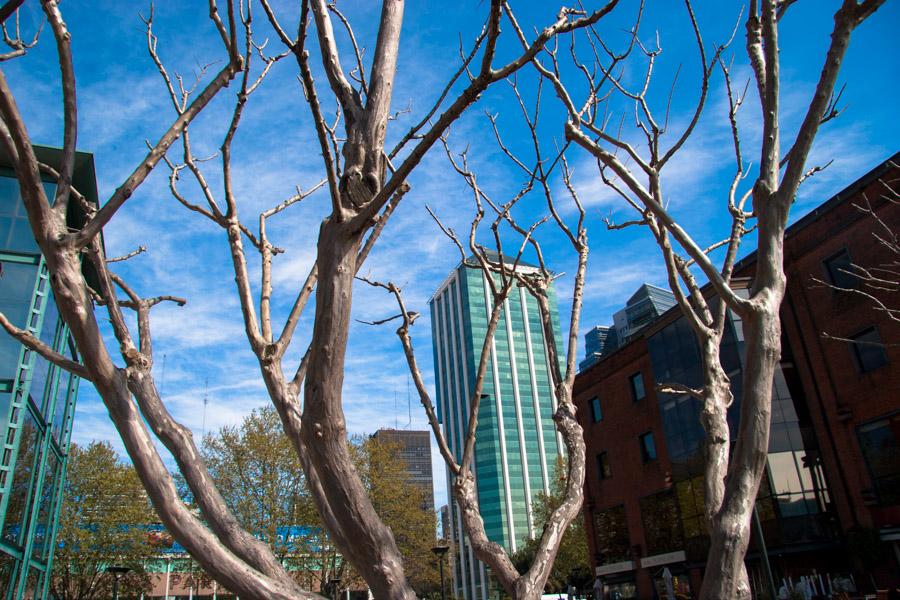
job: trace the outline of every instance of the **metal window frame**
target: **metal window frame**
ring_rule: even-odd
[[[23,345],[20,350],[15,379],[7,382],[6,390],[11,396],[6,428],[0,432],[2,447],[0,470],[3,474],[0,489],[0,529],[5,527],[10,494],[22,439],[22,429],[27,414],[31,416],[41,440],[36,445],[24,508],[25,518],[18,538],[20,549],[0,539],[0,551],[14,560],[6,583],[6,600],[23,598],[32,568],[38,573],[33,592],[35,598],[45,598],[48,592],[55,550],[55,541],[63,496],[64,479],[67,468],[67,450],[71,437],[75,403],[79,382],[79,377],[70,376],[57,366],[50,364],[41,399],[31,401],[32,378],[38,355]],[[20,264],[35,264],[37,268],[25,329],[37,337],[43,329],[48,303],[53,301],[46,264],[41,255],[1,251],[0,260]],[[33,557],[37,529],[45,483],[50,486],[43,543],[49,545],[46,556]],[[68,327],[58,319],[54,326],[53,349],[66,348],[70,337]],[[59,401],[65,404],[58,440],[52,436],[53,421]],[[45,481],[50,451],[57,459],[56,472],[50,481]],[[65,397],[59,396],[59,385],[67,385]]]

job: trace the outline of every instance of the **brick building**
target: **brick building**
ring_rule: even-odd
[[[757,531],[762,531],[775,579],[816,574],[852,574],[859,587],[900,585],[900,368],[900,337],[900,325],[860,295],[831,289],[817,280],[844,287],[860,287],[859,279],[845,275],[851,263],[869,268],[887,262],[885,248],[872,234],[881,226],[852,205],[868,202],[891,231],[900,231],[900,205],[884,198],[900,179],[896,155],[792,225],[787,231],[785,261],[789,287],[782,307],[783,353],[775,379],[768,465],[757,501]],[[698,403],[690,397],[655,393],[654,384],[669,380],[696,386],[701,375],[694,334],[675,307],[644,329],[638,336],[578,375],[574,392],[587,442],[586,521],[592,564],[619,598],[665,596],[664,568],[681,598],[697,595],[708,545],[703,518],[702,430],[698,422]],[[728,416],[734,429],[739,408],[743,348],[740,319],[731,315],[723,340],[722,361],[732,380],[735,401]],[[768,589],[758,536],[754,535],[746,558],[753,587],[760,591]],[[737,278],[752,278],[755,261],[753,254],[736,265]],[[824,338],[822,332],[857,343]]]

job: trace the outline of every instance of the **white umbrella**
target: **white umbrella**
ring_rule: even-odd
[[[673,577],[667,566],[663,571],[662,575],[666,588],[667,600],[674,600],[675,596],[674,589]]]

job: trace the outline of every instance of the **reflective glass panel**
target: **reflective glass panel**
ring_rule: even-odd
[[[891,417],[859,427],[858,434],[861,448],[876,490],[879,503],[883,505],[900,504],[900,415],[895,415]]]
[[[0,262],[0,311],[17,327],[24,328],[27,324],[30,303],[34,288],[37,271],[37,265],[6,262]],[[0,339],[0,379],[11,379],[15,377],[21,347],[20,343],[4,332]]]
[[[41,436],[30,411],[26,409],[24,413],[18,454],[15,464],[9,500],[2,535],[4,542],[21,547],[22,532],[26,529],[28,512],[27,507],[35,465],[39,455]]]

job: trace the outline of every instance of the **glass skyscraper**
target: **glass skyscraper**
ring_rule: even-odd
[[[474,465],[480,510],[488,537],[512,553],[527,539],[540,533],[532,511],[533,497],[540,492],[548,493],[557,458],[564,450],[552,418],[556,406],[549,370],[548,356],[537,301],[524,287],[514,287],[504,306],[493,340],[478,413]],[[461,459],[478,361],[487,330],[491,307],[491,293],[485,274],[469,259],[454,270],[434,294],[430,302],[438,414],[451,450],[457,460]],[[451,501],[450,517],[452,536],[456,551],[453,568],[454,589],[457,596],[471,600],[488,598],[490,585],[485,566],[476,559],[463,532],[457,505]],[[551,287],[550,294],[554,335],[561,356],[561,340],[555,293]],[[520,271],[536,270],[534,266],[519,264]],[[448,471],[448,489],[452,482]]]
[[[0,598],[7,600],[23,598],[44,599],[47,593],[66,467],[66,460],[79,380],[28,350],[4,331],[0,331],[0,520]],[[30,332],[59,353],[78,359],[69,331],[59,315],[50,286],[48,270],[33,238],[13,172],[0,155],[0,310],[13,324]],[[92,156],[78,152],[73,184],[89,200],[96,203],[96,188]],[[34,148],[39,161],[50,164],[58,164],[61,153],[54,149]],[[49,198],[53,199],[54,183],[46,180],[44,187]],[[69,214],[70,224],[77,226],[83,215]],[[71,202],[70,213],[77,211]]]

